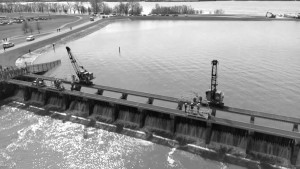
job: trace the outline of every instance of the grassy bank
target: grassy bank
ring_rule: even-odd
[[[40,26],[41,28],[40,33],[43,33],[53,31],[62,26],[65,25],[66,28],[72,27],[83,23],[88,21],[89,16],[85,15],[50,15],[50,16],[43,13],[21,13],[22,16],[27,17],[38,17],[36,16],[50,18],[52,19],[44,20],[39,20]],[[13,23],[15,24],[8,25],[4,25],[0,26],[0,33],[1,31],[0,37],[1,39],[6,38],[11,38],[21,36],[26,36],[31,34],[31,32],[29,32],[25,34],[23,30],[22,29],[22,23]],[[32,34],[39,34],[37,29],[36,28],[36,21],[30,21],[29,24],[33,29]],[[6,16],[11,18],[13,17],[17,17],[21,16],[17,13],[12,13],[14,14],[2,14],[2,16]],[[69,23],[71,24],[66,25],[64,24]]]

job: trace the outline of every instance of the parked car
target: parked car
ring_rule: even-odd
[[[32,35],[28,36],[26,39],[27,41],[31,41],[35,40],[35,37]]]
[[[94,17],[90,17],[90,21],[94,21]]]
[[[14,46],[14,43],[10,42],[4,42],[3,44],[3,48],[9,48]]]

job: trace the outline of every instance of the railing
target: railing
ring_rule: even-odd
[[[12,78],[18,76],[25,74],[29,73],[28,72],[26,68],[12,68],[14,67],[2,69],[2,68],[1,66],[0,73],[0,81],[4,81]]]
[[[31,73],[36,73],[45,72],[50,70],[58,65],[62,64],[61,63],[61,60],[56,60],[56,61],[45,63],[38,64],[26,66],[27,71]]]
[[[0,64],[0,81],[4,81],[15,77],[18,76],[30,73],[39,73],[48,71],[61,64],[61,60],[57,60],[51,62],[38,64],[32,65],[27,65],[27,66],[23,68],[19,68],[13,67],[3,68]]]
[[[225,112],[237,114],[248,116],[250,120],[250,124],[254,124],[255,118],[261,119],[265,119],[273,121],[278,121],[287,123],[292,125],[292,131],[297,133],[298,135],[298,126],[300,123],[300,118],[295,118],[267,113],[261,112],[242,109],[225,106],[223,107],[210,107],[214,110],[224,111]],[[154,99],[159,100],[167,101],[169,102],[178,103],[178,107],[182,106],[182,102],[181,100],[176,98],[158,95],[147,93],[129,90],[110,87],[106,86],[98,85],[92,85],[88,86],[82,85],[81,86],[89,88],[98,89],[97,94],[102,95],[104,91],[110,91],[122,94],[121,97],[122,99],[126,100],[128,95],[138,96],[148,98],[148,104],[152,104]],[[26,77],[37,78],[43,78],[41,79],[52,81],[56,80],[56,78],[37,75],[32,74],[28,74],[24,76]],[[67,84],[71,84],[71,82],[63,79],[61,79],[63,83]],[[182,110],[180,114],[185,114]]]

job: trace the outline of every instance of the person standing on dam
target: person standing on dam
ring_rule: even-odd
[[[197,106],[197,113],[199,113],[200,109],[200,103],[198,102],[196,106]]]

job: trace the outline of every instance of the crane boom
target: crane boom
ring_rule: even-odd
[[[75,72],[79,79],[79,83],[81,84],[90,85],[94,83],[90,80],[94,80],[93,73],[87,71],[83,66],[79,66],[75,58],[71,52],[71,50],[68,46],[66,47],[69,57],[69,58],[75,71]]]
[[[213,60],[212,62],[212,66],[211,79],[211,98],[214,99],[215,99],[215,97],[217,89],[217,84],[218,86],[217,79],[217,68],[218,62],[217,60]]]
[[[207,99],[210,103],[211,104],[219,106],[223,106],[224,104],[223,102],[224,96],[223,92],[217,90],[217,84],[218,86],[217,77],[217,71],[218,61],[216,60],[214,60],[210,63],[212,63],[211,80],[211,85],[209,90],[207,91],[206,92],[206,97]]]

